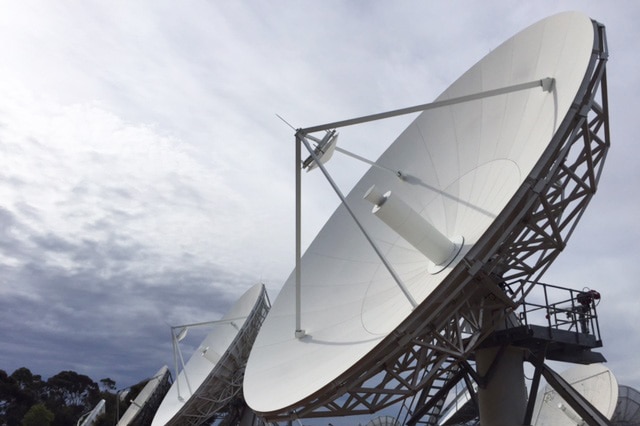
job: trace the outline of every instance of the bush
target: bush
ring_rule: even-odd
[[[44,404],[39,403],[32,406],[27,412],[24,417],[22,421],[22,426],[50,426],[52,421],[54,420],[54,415],[51,411],[46,408]]]

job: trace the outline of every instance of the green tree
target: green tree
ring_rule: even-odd
[[[5,424],[8,426],[19,426],[21,421],[29,408],[40,401],[41,377],[31,373],[29,369],[23,367],[18,369],[12,374],[8,376],[5,371],[0,370],[0,424]]]
[[[44,401],[48,409],[54,413],[55,418],[51,426],[66,426],[73,425],[82,414],[91,409],[96,405],[100,398],[98,385],[88,376],[79,374],[73,371],[63,371],[48,379],[44,388]]]
[[[23,419],[21,425],[24,426],[50,426],[54,419],[54,415],[51,411],[46,408],[44,404],[39,403],[34,405],[28,410]]]
[[[39,401],[43,390],[44,384],[40,375],[34,375],[27,367],[21,367],[14,371],[11,376],[15,381],[24,396],[29,402],[27,407],[30,407]]]
[[[17,382],[21,389],[30,391],[34,393],[39,393],[42,388],[43,384],[42,379],[40,375],[34,375],[27,367],[22,367],[17,369],[12,373],[11,377]]]
[[[8,375],[4,370],[0,370],[0,424],[11,424],[14,418],[21,418],[25,412],[16,412],[16,402],[21,396],[21,392],[18,385],[15,380]]]
[[[5,426],[39,425],[58,426],[67,426],[74,425],[82,414],[94,408],[102,397],[107,403],[108,421],[99,424],[106,426],[112,425],[116,417],[115,413],[117,405],[115,393],[108,391],[115,388],[115,382],[107,377],[100,382],[105,389],[102,393],[99,387],[90,377],[71,371],[63,371],[52,377],[45,382],[39,375],[32,374],[29,369],[23,367],[16,370],[10,375],[0,369],[0,425]],[[51,413],[52,417],[46,414]]]
[[[108,378],[104,378],[99,381],[100,387],[102,392],[109,391],[114,391],[116,388],[116,382],[110,378],[106,377]]]
[[[92,379],[85,375],[82,375],[72,371],[63,371],[48,379],[46,383],[46,391],[49,399],[67,406],[80,406],[86,409],[92,408],[99,400],[99,390],[98,386]]]

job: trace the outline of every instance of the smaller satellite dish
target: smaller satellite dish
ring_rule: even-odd
[[[170,374],[167,366],[163,366],[146,384],[119,420],[116,426],[124,426],[136,424],[148,424],[155,413],[159,405],[170,386]]]
[[[585,398],[601,413],[610,420],[613,415],[618,399],[618,383],[612,372],[602,364],[593,364],[589,365],[578,365],[563,372],[559,375]],[[554,389],[547,385],[544,390],[539,393],[536,402],[532,422],[536,426],[572,426],[584,424],[582,419]]]
[[[78,421],[77,424],[81,426],[90,426],[94,425],[101,416],[105,414],[105,400],[101,399],[98,403],[93,410],[88,413],[83,415]]]
[[[245,364],[258,331],[270,307],[265,287],[261,284],[256,284],[241,296],[221,320],[214,322],[215,326],[184,366],[159,406],[152,423],[153,426],[185,425],[184,424],[196,425],[204,423],[217,413],[223,410],[240,393]],[[173,335],[174,339],[179,338],[183,330]]]
[[[614,425],[635,425],[640,424],[640,393],[635,389],[628,386],[619,385],[618,400],[615,412],[611,420]]]
[[[376,418],[375,418],[370,421],[365,425],[367,426],[400,426],[401,424],[397,419],[391,416],[381,416]]]
[[[130,389],[127,389],[119,393],[119,401],[123,401],[127,400],[127,396],[129,395],[130,391]]]

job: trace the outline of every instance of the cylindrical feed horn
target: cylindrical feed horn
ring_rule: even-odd
[[[376,190],[375,184],[364,194],[364,199],[374,204],[372,212],[386,224],[436,265],[441,265],[451,258],[455,249],[455,244],[451,241],[431,224],[398,197],[393,195],[391,191],[383,194]]]

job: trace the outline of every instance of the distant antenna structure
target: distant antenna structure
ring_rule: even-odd
[[[413,404],[402,424],[436,424],[449,390],[462,381],[478,388],[477,402],[482,424],[530,424],[540,377],[550,372],[545,358],[588,364],[605,360],[592,349],[602,346],[595,308],[601,296],[595,290],[577,291],[541,283],[539,279],[563,249],[595,192],[610,143],[609,138],[606,74],[607,48],[604,26],[577,12],[565,12],[540,21],[500,45],[460,77],[432,103],[295,130],[296,212],[296,264],[263,324],[251,351],[244,376],[244,396],[249,406],[267,421],[369,414],[413,398]],[[410,113],[420,114],[375,162],[350,192],[344,195],[324,165],[338,149],[338,128]],[[320,169],[342,202],[302,256],[301,248],[301,169]],[[523,358],[536,367],[530,396],[524,392]],[[586,401],[577,395],[567,403],[584,418]],[[608,419],[595,413],[586,424],[607,424]],[[556,387],[571,386],[559,378]],[[309,151],[305,161],[302,149]]]
[[[243,294],[220,320],[172,327],[171,334],[177,372],[179,362],[182,368],[160,405],[151,424],[160,426],[181,425],[200,425],[211,421],[218,415],[223,416],[228,408],[241,391],[245,364],[258,331],[271,305],[263,284],[256,284]],[[178,345],[179,341],[185,337],[188,329],[204,325],[214,325],[213,330],[203,341],[191,358],[185,363]]]
[[[171,385],[171,375],[167,366],[162,366],[155,375],[151,377],[120,418],[116,426],[125,426],[148,425],[151,421],[157,410],[163,398],[168,391]]]
[[[588,365],[577,365],[563,372],[558,376],[571,385],[571,389],[584,397],[589,404],[591,410],[596,410],[608,420],[612,418],[618,401],[618,381],[612,372],[605,366],[597,363]],[[573,426],[579,424],[583,421],[581,416],[569,406],[565,399],[567,395],[548,384],[545,389],[540,391],[535,404],[532,424],[536,426]]]
[[[105,414],[105,409],[106,403],[104,399],[101,399],[98,403],[90,412],[83,414],[77,422],[75,426],[93,426],[97,422],[100,417]]]
[[[618,394],[618,402],[611,422],[615,425],[629,425],[640,424],[640,392],[637,390],[628,386],[623,385],[619,385]]]
[[[631,424],[629,417],[622,413],[627,412],[626,398],[619,396],[628,394],[626,386],[620,386],[613,372],[602,364],[595,363],[587,365],[577,365],[560,373],[559,377],[570,385],[569,392],[577,392],[584,398],[589,405],[591,410],[597,410],[606,418],[611,420],[611,425],[626,424]],[[550,383],[536,395],[532,426],[572,426],[585,424],[580,415],[569,406],[564,398],[571,396],[562,389],[558,391]],[[466,390],[458,393],[450,402],[448,407],[436,423],[443,426],[452,425],[479,425],[477,406],[469,403],[477,396],[475,392],[472,394]]]

